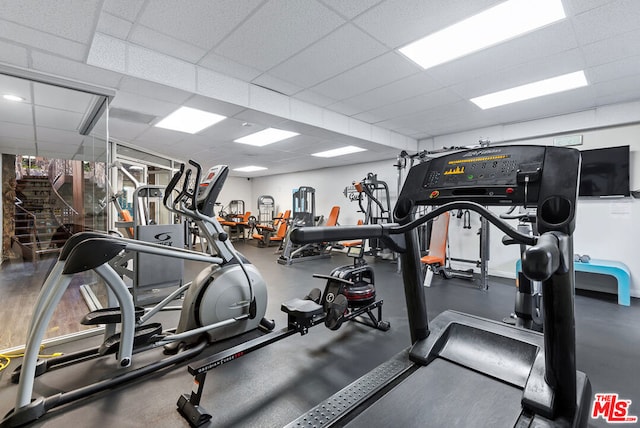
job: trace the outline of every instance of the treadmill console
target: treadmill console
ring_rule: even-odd
[[[468,150],[445,155],[414,166],[409,172],[399,198],[404,204],[400,211],[396,206],[396,215],[405,213],[408,207],[419,205],[443,205],[448,202],[457,201],[470,201],[485,205],[513,205],[536,206],[541,226],[540,232],[551,230],[558,230],[572,233],[575,223],[575,205],[577,196],[580,160],[579,152],[574,149],[558,147],[521,145],[519,146],[499,146]]]
[[[211,217],[215,214],[215,204],[229,172],[228,166],[224,165],[217,165],[212,167],[204,174],[203,178],[198,185],[198,189],[196,202],[199,211],[208,216]]]

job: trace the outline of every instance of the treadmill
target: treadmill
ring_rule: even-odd
[[[298,243],[374,238],[382,239],[395,251],[400,253],[412,346],[381,365],[290,423],[289,427],[335,426],[364,427],[381,426],[412,427],[416,426],[503,427],[587,427],[591,388],[587,375],[576,370],[575,343],[573,240],[581,154],[575,149],[560,147],[515,145],[475,149],[448,154],[414,166],[410,169],[394,210],[395,223],[374,225],[300,228],[291,233],[291,239]],[[454,311],[445,311],[428,322],[416,227],[444,212],[459,209],[474,210],[506,234],[502,242],[528,245],[522,256],[522,270],[529,279],[542,282],[544,317],[543,334],[533,331]],[[537,208],[537,223],[540,235],[533,237],[519,232],[484,207],[501,205]],[[426,205],[435,207],[430,213],[417,218],[415,208]]]

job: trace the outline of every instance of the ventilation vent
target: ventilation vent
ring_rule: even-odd
[[[109,111],[109,119],[119,119],[125,121],[134,123],[149,124],[157,118],[157,116],[146,114],[141,113],[129,110],[118,108],[111,108]]]

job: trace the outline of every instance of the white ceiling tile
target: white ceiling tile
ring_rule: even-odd
[[[435,80],[432,76],[425,72],[421,72],[412,75],[348,99],[343,101],[358,108],[362,111],[367,111],[394,103],[424,93],[431,92],[441,87],[441,84]]]
[[[0,97],[0,120],[4,122],[11,122],[21,124],[33,124],[32,111],[32,107],[30,104],[22,102],[14,102],[5,100]]]
[[[351,24],[347,24],[306,49],[270,70],[269,73],[284,80],[306,88],[328,79],[380,55],[387,50],[384,46]]]
[[[32,123],[19,123],[15,121],[10,117],[5,116],[0,104],[0,113],[5,121],[0,121],[0,138],[6,141],[10,141],[12,139],[21,139],[33,141],[34,137],[34,132]]]
[[[120,83],[117,88],[122,91],[143,96],[144,97],[165,101],[174,104],[181,104],[192,96],[192,93],[179,89],[138,78],[129,76],[121,77]]]
[[[314,136],[314,132],[318,129],[316,127],[308,124],[295,121],[300,119],[293,118],[293,120],[287,120],[278,124],[279,127],[286,130],[296,132],[301,134],[304,136]]]
[[[349,104],[340,102],[329,105],[325,108],[341,114],[348,116],[352,116],[360,113],[360,109],[357,108]]]
[[[90,47],[87,59],[87,64],[118,72],[125,73],[127,65],[127,44],[121,40],[100,33],[96,33]]]
[[[193,63],[197,63],[205,54],[207,50],[177,39],[141,25],[137,25],[131,32],[128,40],[134,43],[161,53]]]
[[[204,49],[209,50],[222,40],[226,35],[243,21],[260,4],[262,0],[196,0],[187,5],[182,4],[173,0],[155,0],[147,4],[138,21],[148,27],[177,39],[187,42]]]
[[[638,29],[609,38],[601,40],[582,46],[586,64],[590,66],[600,65],[622,59],[631,56],[640,55],[640,29]]]
[[[17,43],[21,45],[26,45],[30,47],[48,51],[64,57],[73,59],[77,61],[83,61],[87,51],[86,44],[53,35],[11,22],[0,19],[0,37]],[[3,9],[3,16],[5,16]]]
[[[569,14],[574,15],[596,8],[611,2],[613,0],[564,0],[563,2],[565,13]]]
[[[6,138],[2,135],[2,131],[0,129],[0,149],[3,154],[24,155],[36,155],[36,146],[34,142],[32,137],[25,139],[18,138],[14,137]]]
[[[492,6],[503,0],[476,0],[472,2],[467,0],[387,0],[374,7],[355,19],[354,23],[391,48],[396,48],[432,33]]]
[[[220,122],[219,122],[212,126],[201,131],[194,136],[189,136],[184,139],[187,140],[192,140],[196,142],[200,142],[204,147],[208,147],[214,143],[229,143],[236,139],[263,128],[261,126],[249,127],[243,126],[244,120],[237,118],[228,118]]]
[[[285,95],[292,95],[304,89],[299,86],[293,84],[282,80],[267,73],[264,73],[252,80],[251,83],[273,91],[281,93]]]
[[[606,4],[602,6],[585,12],[576,16],[572,19],[576,34],[579,40],[584,44],[591,43],[620,34],[630,31],[636,30],[640,21],[640,3],[636,0],[618,0]]]
[[[130,44],[127,48],[127,72],[134,76],[164,84],[189,91],[194,92],[196,87],[196,69],[194,65],[178,59],[143,48],[139,48]]]
[[[313,90],[339,100],[350,98],[356,95],[390,83],[416,73],[420,69],[415,64],[411,63],[397,53],[392,51],[338,75],[315,86]]]
[[[22,67],[28,67],[28,53],[26,48],[2,41],[0,41],[0,62],[2,62]]]
[[[19,24],[67,39],[85,43],[89,42],[93,34],[94,24],[100,11],[101,1],[97,0],[54,2],[31,0],[14,1],[10,0],[0,0],[0,8],[3,16],[10,16],[12,21]]]
[[[374,109],[369,112],[370,113],[384,119],[389,119],[406,115],[418,111],[425,110],[457,102],[461,97],[449,89],[444,88],[430,93],[422,94],[399,102]]]
[[[197,75],[197,92],[202,95],[243,106],[248,106],[250,101],[249,94],[249,84],[241,80],[198,66],[196,67]]]
[[[597,66],[590,68],[587,73],[587,78],[590,83],[595,83],[618,79],[635,75],[636,79],[640,79],[638,73],[640,70],[640,55],[631,57],[625,58],[617,61]],[[638,86],[640,89],[640,84]]]
[[[268,70],[332,31],[345,22],[343,18],[319,3],[302,0],[271,0],[260,8],[229,35],[214,51],[219,54],[245,65],[264,71]]]
[[[163,117],[176,110],[180,105],[147,97],[137,94],[124,91],[118,91],[111,104],[111,108],[120,108],[137,112],[147,114]]]
[[[41,106],[51,107],[84,114],[92,107],[96,99],[95,95],[40,83],[34,83],[34,104]]]
[[[618,79],[594,83],[593,88],[600,105],[604,105],[615,104],[629,101],[640,100],[640,88],[638,84],[638,74]]]
[[[57,56],[34,51],[31,54],[32,68],[40,71],[62,76],[79,81],[101,86],[108,88],[113,88],[117,87],[123,75],[114,72]]]
[[[51,108],[47,107],[35,106],[35,119],[37,126],[68,130],[78,130],[84,115],[81,113],[74,112]]]
[[[301,101],[307,102],[314,105],[322,107],[335,103],[337,100],[331,98],[310,90],[305,90],[295,94],[294,98],[295,98]]]
[[[384,121],[383,120],[380,116],[373,114],[369,112],[364,112],[353,115],[353,117],[359,120],[372,124],[380,122]]]
[[[291,119],[309,125],[321,126],[322,122],[322,108],[316,105],[293,98],[291,98],[290,101]]]
[[[116,16],[103,11],[100,16],[96,31],[118,38],[125,40],[129,34],[133,24],[131,21]]]
[[[149,127],[147,124],[135,123],[130,122],[114,118],[109,120],[109,129],[110,137],[118,140],[127,142],[132,141]]]
[[[251,124],[259,125],[265,127],[279,127],[280,123],[287,122],[285,118],[254,110],[247,109],[233,116],[234,118],[242,121]],[[245,133],[242,135],[247,135],[251,133],[255,132],[260,129],[253,129],[247,128]]]
[[[325,4],[348,19],[351,19],[358,15],[362,13],[373,6],[381,2],[383,0],[352,0],[348,1],[340,0],[320,0]]]
[[[290,114],[289,97],[267,89],[254,85],[249,85],[249,107],[258,111],[269,112],[284,118],[290,118]]]
[[[103,10],[109,13],[124,19],[133,21],[136,17],[140,11],[142,7],[146,0],[105,0],[103,6]]]
[[[19,78],[0,74],[0,95],[8,94],[22,97],[27,105],[31,102],[31,84],[29,80]],[[8,108],[16,103],[0,98],[0,103],[6,103]]]
[[[37,139],[39,145],[41,142],[55,144],[65,147],[77,147],[82,143],[84,136],[73,131],[42,127],[36,127]]]
[[[245,110],[245,108],[240,106],[215,99],[199,95],[194,95],[182,104],[185,106],[195,108],[229,117],[231,117]]]
[[[260,75],[262,71],[256,69],[239,63],[230,59],[224,57],[213,52],[208,52],[197,64],[203,67],[248,82]]]
[[[181,151],[184,146],[176,144],[189,137],[189,134],[173,130],[149,126],[146,130],[139,134],[132,142],[136,144],[145,143],[145,147],[152,150],[159,151],[155,148],[160,145],[169,146],[174,146],[176,151]]]

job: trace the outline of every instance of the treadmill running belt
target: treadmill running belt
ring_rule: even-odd
[[[522,390],[437,357],[429,365],[418,370],[350,422],[348,427],[371,427],[375,426],[394,427],[488,427],[492,428],[514,426],[520,414],[521,406]]]

